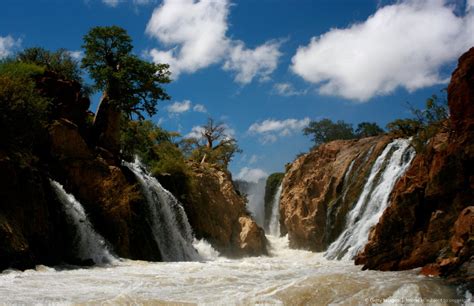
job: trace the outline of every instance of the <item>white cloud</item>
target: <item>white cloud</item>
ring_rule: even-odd
[[[467,4],[466,15],[458,16],[454,14],[455,7],[442,0],[401,0],[392,5],[388,5],[380,8],[364,22],[355,24],[345,29],[333,29],[318,37],[313,37],[309,45],[299,47],[292,60],[291,70],[306,80],[319,85],[320,94],[341,96],[350,99],[365,101],[375,96],[389,94],[398,87],[403,87],[410,91],[446,82],[448,77],[440,72],[443,66],[452,62],[465,51],[474,44],[474,9],[470,9],[474,2],[470,0]]]
[[[259,158],[260,157],[254,154],[250,157],[250,158],[248,163],[250,164],[254,164],[258,162]]]
[[[276,142],[278,140],[278,136],[282,137],[291,136],[294,132],[299,132],[310,123],[310,119],[306,117],[306,118],[300,120],[294,119],[279,120],[269,119],[262,121],[263,122],[254,123],[249,127],[248,132],[255,135],[260,135],[260,142],[263,144],[268,144]]]
[[[170,69],[175,79],[182,73],[193,73],[214,64],[224,62],[223,69],[236,72],[235,80],[240,83],[245,84],[249,83],[253,78],[257,77],[261,80],[267,79],[277,66],[278,60],[281,54],[279,50],[280,42],[270,41],[253,49],[247,49],[242,41],[234,41],[226,36],[228,28],[228,17],[230,4],[229,0],[164,0],[162,4],[154,10],[146,29],[147,34],[155,38],[169,48],[166,50],[152,49],[147,52],[154,62],[166,63],[170,65]]]
[[[292,84],[290,83],[276,83],[273,88],[273,92],[279,95],[286,96],[290,96],[305,95],[307,92],[307,90],[296,90]]]
[[[153,2],[152,0],[133,0],[133,4],[136,5],[147,5]]]
[[[108,6],[113,7],[117,7],[120,2],[120,0],[102,0],[102,2]]]
[[[13,50],[21,46],[21,40],[19,39],[15,40],[12,36],[8,35],[9,36],[1,37],[0,35],[0,59],[8,56],[12,54]]]
[[[227,47],[227,40],[225,36],[227,29],[227,19],[229,2],[225,1],[205,0],[198,1],[190,0],[164,0],[161,6],[155,9],[149,22],[146,29],[146,33],[159,40],[166,45],[175,47],[167,51],[160,51],[156,49],[151,49],[150,54],[155,62],[162,62],[170,64],[170,68],[176,79],[182,71],[190,73],[218,62],[223,55]]]
[[[204,113],[208,112],[204,105],[200,104],[195,104],[193,107],[193,103],[189,100],[185,100],[181,102],[177,101],[167,107],[167,111],[173,115],[175,115],[186,112],[192,110],[196,112]]]
[[[196,104],[195,106],[194,104],[193,110],[196,112],[206,113],[207,111],[207,110],[204,105],[200,104]]]
[[[190,132],[184,136],[184,138],[188,138],[203,139],[204,126],[193,126]],[[224,128],[224,134],[226,137],[227,138],[235,138],[235,130],[225,124],[223,124]]]
[[[287,130],[289,131],[300,130],[308,125],[310,121],[310,119],[306,117],[306,118],[300,120],[294,119],[278,120],[268,119],[263,121],[259,123],[254,123],[249,127],[248,131],[252,133],[280,132]]]
[[[69,55],[74,59],[78,61],[82,59],[84,55],[83,51],[79,50],[75,51],[68,51]]]
[[[278,60],[281,55],[279,50],[281,43],[276,41],[270,41],[254,49],[246,49],[244,43],[240,42],[236,42],[230,50],[230,53],[223,66],[223,70],[228,70],[236,72],[235,81],[242,84],[247,84],[251,82],[254,77],[258,77],[262,81],[267,80],[273,71],[277,68]]]
[[[194,126],[191,131],[191,132],[185,135],[184,138],[190,138],[201,139],[202,137],[203,131],[204,133],[204,128],[201,126]]]
[[[187,100],[182,101],[184,102],[179,102],[177,101],[167,107],[168,112],[173,113],[181,113],[189,111],[191,108],[191,101]]]
[[[253,168],[243,167],[239,172],[237,176],[237,179],[256,183],[261,179],[268,177],[268,174],[263,170],[259,168]]]

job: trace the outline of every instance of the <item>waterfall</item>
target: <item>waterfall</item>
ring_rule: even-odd
[[[280,220],[279,222],[280,217],[279,208],[280,198],[282,191],[282,184],[279,185],[279,186],[272,202],[272,212],[269,227],[269,231],[270,235],[272,235],[278,237],[280,236]]]
[[[348,215],[344,232],[329,247],[325,255],[328,259],[352,259],[364,247],[367,242],[370,229],[377,223],[384,211],[389,205],[388,200],[391,192],[396,182],[406,171],[415,155],[415,151],[410,145],[410,139],[396,139],[388,145],[376,160],[372,168],[367,181],[364,186],[363,190],[356,204]]]
[[[109,251],[105,243],[105,239],[94,230],[92,225],[88,219],[83,207],[80,202],[75,199],[73,195],[67,193],[61,184],[53,180],[50,180],[51,185],[60,201],[63,205],[63,209],[67,217],[69,223],[75,226],[76,232],[77,257],[82,260],[87,260],[92,259],[95,264],[102,264],[111,262],[116,259]]]
[[[157,179],[149,175],[137,159],[134,163],[124,163],[135,175],[140,184],[148,205],[149,214],[149,220],[154,238],[159,247],[163,261],[185,261],[202,260],[193,246],[193,232],[186,215],[184,209],[177,199],[167,190],[163,188]]]
[[[256,182],[242,180],[236,182],[237,188],[241,193],[247,195],[247,200],[246,207],[251,214],[257,224],[262,227],[264,226],[265,212],[265,205],[264,200],[266,179],[261,179]]]

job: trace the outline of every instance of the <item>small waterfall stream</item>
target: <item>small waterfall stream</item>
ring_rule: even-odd
[[[92,225],[88,219],[83,207],[80,202],[75,199],[73,195],[67,193],[61,184],[53,180],[50,180],[51,185],[60,201],[63,205],[63,208],[68,220],[76,229],[76,244],[77,246],[76,255],[79,259],[84,260],[92,259],[95,264],[101,264],[113,262],[116,258],[110,253],[106,245],[105,239],[94,230]]]
[[[280,217],[279,208],[280,198],[282,191],[282,184],[280,184],[274,197],[272,203],[272,211],[269,226],[269,234],[273,236],[278,237],[281,235],[280,230]]]
[[[388,200],[391,192],[397,180],[402,176],[409,166],[415,155],[415,151],[410,145],[410,140],[406,139],[396,139],[389,144],[375,162],[372,168],[367,181],[357,202],[347,217],[346,226],[344,231],[337,240],[330,245],[325,255],[328,259],[352,259],[364,247],[368,240],[369,231],[378,221],[389,204]]]
[[[137,159],[134,163],[124,163],[135,175],[141,186],[143,192],[146,198],[149,210],[149,220],[153,234],[160,250],[163,261],[193,261],[202,259],[196,250],[193,246],[193,233],[185,212],[178,200],[167,190],[163,188],[157,179],[149,175]]]

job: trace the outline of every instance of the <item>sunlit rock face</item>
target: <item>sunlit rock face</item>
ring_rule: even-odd
[[[197,238],[204,238],[212,244],[220,253],[228,256],[237,257],[249,255],[261,255],[267,253],[265,234],[263,230],[254,220],[246,209],[244,198],[237,193],[229,173],[211,165],[205,164],[206,165],[193,164],[192,169],[194,186],[190,195],[191,199],[184,203],[184,207],[188,216],[191,225]]]
[[[346,223],[346,216],[356,203],[363,189],[372,167],[377,158],[392,139],[388,135],[357,140],[341,140],[324,144],[302,156],[292,163],[284,178],[280,204],[280,222],[282,226],[282,234],[288,233],[291,247],[307,249],[315,251],[324,251],[344,230]]]

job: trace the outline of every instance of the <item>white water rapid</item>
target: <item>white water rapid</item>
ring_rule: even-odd
[[[117,259],[109,252],[105,242],[105,239],[94,230],[92,225],[88,219],[83,207],[80,202],[75,199],[73,195],[67,193],[61,184],[53,180],[50,180],[51,185],[60,201],[63,205],[63,209],[67,217],[69,223],[75,227],[76,233],[76,239],[75,243],[77,247],[75,254],[79,259],[84,260],[92,259],[95,264],[111,263]]]
[[[280,218],[279,207],[280,199],[282,191],[282,184],[279,185],[279,186],[272,202],[272,211],[270,220],[269,225],[269,234],[276,237],[280,237]]]
[[[382,153],[376,160],[372,168],[367,181],[357,202],[347,217],[345,229],[341,235],[329,247],[326,253],[326,257],[330,259],[351,259],[367,244],[370,229],[375,226],[386,208],[389,206],[388,198],[396,182],[406,171],[415,155],[415,151],[410,145],[410,140],[406,139],[397,139],[387,145]]]
[[[112,267],[95,267],[86,269],[62,270],[41,266],[24,272],[8,270],[0,274],[0,300],[6,304],[104,304],[111,305],[120,304],[175,305],[179,304],[204,305],[323,305],[339,303],[345,305],[367,305],[381,302],[385,299],[395,305],[412,299],[436,301],[458,298],[455,288],[448,286],[441,279],[418,276],[418,270],[395,272],[363,271],[359,267],[348,261],[328,260],[320,253],[289,249],[287,237],[267,236],[271,244],[269,256],[232,259],[218,257],[211,261],[201,262],[168,262],[156,263],[125,260]]]
[[[147,201],[149,213],[149,220],[151,229],[156,242],[158,244],[163,261],[193,261],[202,259],[193,246],[193,233],[185,212],[178,200],[167,190],[163,188],[156,178],[147,173],[147,172],[137,159],[134,163],[124,163],[135,175],[141,186]]]

